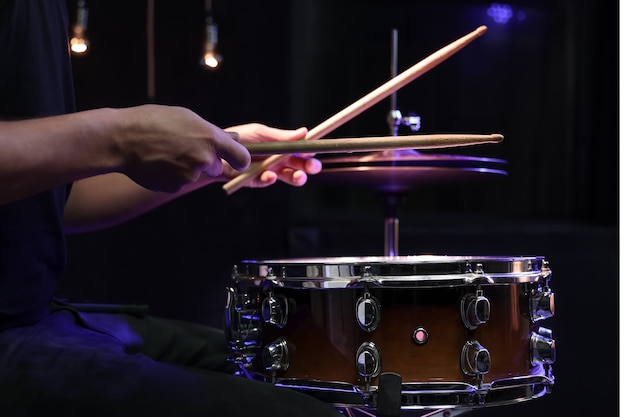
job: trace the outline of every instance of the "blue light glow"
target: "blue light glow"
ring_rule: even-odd
[[[487,10],[487,15],[491,17],[495,23],[502,24],[506,24],[513,16],[513,10],[511,6],[507,4],[493,3]]]

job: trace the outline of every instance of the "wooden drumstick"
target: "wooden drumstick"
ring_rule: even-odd
[[[244,144],[252,156],[263,156],[281,154],[292,154],[309,153],[313,154],[330,153],[359,152],[386,150],[419,149],[436,149],[501,142],[504,138],[499,134],[482,135],[476,134],[426,134],[420,135],[379,137],[324,139],[309,141],[304,140],[250,143]]]
[[[303,140],[319,139],[348,121],[425,73],[439,64],[485,33],[487,26],[480,26],[472,32],[447,45],[411,67],[355,102],[309,131]],[[289,155],[272,155],[263,161],[254,163],[245,171],[223,185],[223,189],[230,195],[239,189],[263,171],[275,165]]]

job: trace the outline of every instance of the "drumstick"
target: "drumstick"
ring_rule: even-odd
[[[442,62],[483,34],[487,30],[487,26],[480,26],[472,32],[447,45],[411,67],[347,107],[309,131],[303,140],[319,139],[370,107],[382,100]],[[249,168],[228,182],[224,184],[223,188],[229,195],[241,188],[250,180],[287,157],[286,155],[273,155],[261,162],[252,164]]]
[[[418,149],[426,149],[443,148],[501,142],[503,138],[501,134],[482,135],[460,134],[431,134],[425,135],[356,138],[324,139],[309,141],[304,140],[254,143],[243,144],[248,150],[252,156],[272,155],[276,154],[325,153],[359,152],[383,150]]]

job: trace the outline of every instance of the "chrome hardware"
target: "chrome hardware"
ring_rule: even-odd
[[[361,298],[359,298],[356,303],[355,310],[356,318],[359,325],[362,329],[368,332],[374,331],[379,325],[381,317],[381,306],[379,301],[366,290]]]
[[[369,283],[375,281],[375,278],[372,273],[372,266],[367,264],[362,266],[362,271],[361,269],[360,277],[356,278],[355,282],[362,282],[365,286]]]
[[[252,350],[232,350],[228,359],[230,361],[236,364],[238,364],[241,369],[244,369],[252,364],[253,360],[257,356],[257,352]]]
[[[231,274],[231,279],[236,280],[239,275],[238,267],[237,265],[233,265],[232,271]]]
[[[393,131],[395,133],[394,136],[397,135],[398,128],[400,125],[404,126],[408,126],[412,131],[418,131],[421,126],[421,117],[412,113],[408,116],[403,116],[400,110],[395,109],[390,111],[388,115],[387,120]]]
[[[466,294],[461,301],[460,307],[462,320],[466,327],[471,330],[475,329],[480,325],[486,323],[490,317],[490,301],[484,296],[482,290],[477,290],[475,294]]]
[[[413,332],[412,337],[413,341],[419,345],[423,345],[427,342],[429,338],[429,334],[426,328],[419,326]]]
[[[551,329],[543,327],[540,327],[537,329],[537,333],[542,336],[547,338],[552,339],[553,337],[553,332]]]
[[[461,368],[466,375],[475,376],[480,376],[489,372],[491,364],[491,359],[488,350],[481,345],[476,340],[472,340],[466,342],[461,351]]]
[[[532,321],[534,322],[546,319],[552,317],[555,313],[555,296],[551,289],[546,287],[546,289],[542,291],[532,291],[529,298],[529,309]]]
[[[551,277],[552,273],[550,267],[549,262],[545,260],[542,261],[541,273],[544,279],[545,279],[546,284],[546,286],[549,281]]]
[[[470,261],[468,261],[470,260],[466,261],[466,273],[484,274],[484,268],[482,263],[476,263],[473,269]]]
[[[472,263],[468,260],[465,265],[465,274],[471,274],[472,276],[468,278],[468,282],[478,284],[482,283],[489,284],[493,284],[494,280],[492,276],[485,274],[484,267],[483,263],[479,262],[475,263],[472,267]]]
[[[230,345],[238,349],[250,346],[258,346],[260,339],[260,331],[256,324],[259,322],[258,315],[258,311],[254,309],[243,309],[243,305],[249,304],[246,296],[237,295],[233,288],[227,288],[227,299],[224,316],[225,334]]]
[[[372,342],[365,342],[357,349],[356,360],[356,365],[357,371],[361,376],[368,377],[375,377],[381,372],[381,356],[379,348]]]
[[[276,326],[281,329],[286,325],[288,317],[288,301],[283,295],[275,296],[270,293],[269,296],[262,301],[261,312],[262,317],[265,322]]]
[[[238,316],[236,310],[235,304],[236,294],[234,289],[230,287],[227,287],[227,298],[225,310],[224,315],[224,325],[226,333],[226,336],[229,341],[232,341],[238,338]]]
[[[556,357],[556,343],[552,336],[552,331],[546,328],[540,327],[537,332],[532,332],[530,338],[530,360],[532,365],[551,364],[555,362]]]
[[[289,358],[287,342],[284,338],[280,338],[264,347],[262,353],[262,362],[266,369],[270,371],[283,371],[288,369],[289,365]]]

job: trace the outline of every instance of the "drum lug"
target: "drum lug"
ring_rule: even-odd
[[[555,346],[556,342],[552,337],[552,330],[542,327],[540,327],[537,332],[532,332],[530,338],[530,352],[531,356],[530,360],[532,365],[536,365],[551,364],[555,362],[555,356],[556,350]]]
[[[475,294],[466,294],[461,301],[460,309],[463,322],[468,329],[472,330],[476,329],[479,325],[486,323],[490,317],[490,301],[483,294],[482,290],[478,289]]]
[[[362,376],[368,378],[373,378],[379,375],[381,368],[381,354],[377,345],[372,342],[365,342],[357,349],[356,362],[357,372]]]
[[[548,261],[544,260],[542,262],[541,273],[546,286],[547,285],[548,285],[551,278],[552,272]]]
[[[535,290],[531,291],[529,299],[529,307],[532,321],[535,322],[552,317],[555,313],[555,295],[549,287],[546,287],[545,290]]]
[[[289,369],[289,355],[287,341],[281,337],[264,347],[262,353],[262,361],[266,369],[270,371],[283,371]]]
[[[356,318],[359,325],[362,329],[368,332],[374,331],[379,325],[381,318],[381,303],[366,290],[361,298],[359,298],[356,303],[355,310]]]
[[[494,280],[490,277],[485,274],[484,269],[484,265],[478,261],[473,267],[471,261],[466,261],[465,272],[471,276],[468,280],[469,283],[480,285],[481,283],[488,284],[494,284]]]
[[[288,301],[283,295],[275,296],[270,292],[269,296],[262,301],[262,306],[261,310],[263,319],[266,323],[274,325],[281,329],[286,325],[288,316]]]
[[[224,325],[226,338],[230,346],[235,350],[240,350],[249,347],[253,347],[258,345],[260,338],[260,331],[256,324],[258,321],[258,313],[253,309],[245,311],[242,307],[243,304],[248,304],[245,296],[239,296],[233,287],[227,287],[227,300],[224,315]]]
[[[373,274],[371,265],[365,264],[361,266],[360,276],[354,279],[351,286],[355,286],[361,284],[366,287],[367,292],[367,283],[376,283],[376,278]]]
[[[466,342],[461,351],[461,367],[465,375],[481,377],[485,374],[488,373],[491,365],[491,360],[489,351],[485,348],[476,340],[472,340]]]

